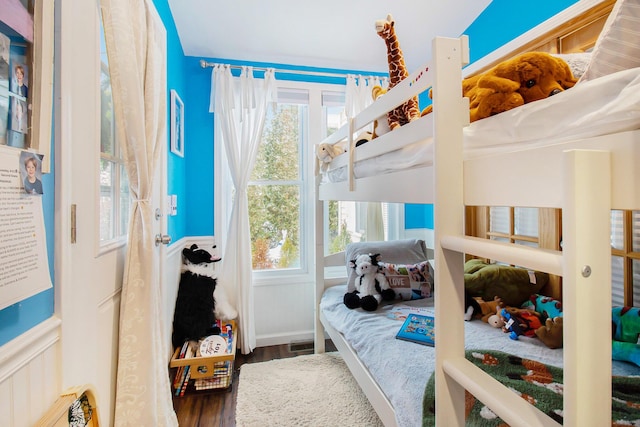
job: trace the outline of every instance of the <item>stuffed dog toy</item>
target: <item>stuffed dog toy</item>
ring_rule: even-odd
[[[470,118],[472,122],[511,109],[520,105],[540,100],[559,93],[574,86],[577,81],[574,77],[567,63],[563,60],[544,52],[526,52],[499,64],[485,73],[465,79],[463,83],[463,94],[470,99]]]
[[[237,317],[237,311],[229,304],[222,286],[217,286],[217,280],[213,265],[222,259],[194,244],[189,248],[184,248],[182,253],[183,257],[183,263],[176,302],[173,323],[172,343],[174,347],[181,346],[186,340],[198,340],[204,337],[220,333],[220,329],[215,326],[216,318],[222,320],[229,320]]]
[[[462,84],[463,96],[469,98],[471,122],[498,114],[530,102],[540,100],[559,93],[574,86],[577,81],[566,61],[544,52],[526,52],[502,62],[485,72],[465,79]]]

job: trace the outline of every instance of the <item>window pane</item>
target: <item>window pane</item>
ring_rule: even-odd
[[[326,137],[332,134],[337,130],[346,123],[346,118],[344,106],[338,107],[333,106],[329,107],[325,107],[326,123]]]
[[[633,252],[640,252],[640,211],[633,211],[633,241],[632,248]]]
[[[115,147],[114,143],[115,139],[114,125],[115,121],[113,111],[113,104],[109,68],[103,29],[102,24],[102,20],[100,20],[101,30],[100,34],[101,36],[101,79],[100,83],[101,103],[101,153],[107,154],[113,156],[115,155]]]
[[[492,236],[491,239],[492,240],[499,242],[503,242],[508,243],[511,241],[507,238],[505,238]]]
[[[537,248],[539,246],[538,243],[534,242],[526,241],[515,240],[514,243],[517,244],[530,247],[535,247]]]
[[[354,205],[353,202],[330,201],[324,205],[328,206],[328,212],[325,212],[325,215],[328,220],[328,245],[325,245],[325,255],[327,255],[339,252],[344,251],[349,243],[353,242],[353,233],[349,229],[349,225],[351,222],[345,215],[348,211],[345,205],[349,204]]]
[[[624,305],[624,298],[623,275],[623,257],[612,256],[611,275],[612,273],[612,305],[617,306]]]
[[[510,209],[507,207],[490,207],[490,231],[493,232],[508,234],[510,233]]]
[[[617,210],[611,210],[611,244],[613,248],[620,250],[624,250],[624,230],[623,211]]]
[[[260,181],[265,180],[270,181],[281,180],[294,181],[299,179],[300,143],[305,134],[307,107],[303,105],[279,104],[275,111],[270,111],[267,115],[262,142],[260,145],[251,181]]]
[[[252,248],[252,264],[254,270],[260,270],[280,268],[300,268],[300,187],[296,185],[250,185],[248,190],[249,213]]]
[[[114,238],[114,200],[115,202],[114,193],[115,189],[113,184],[114,176],[114,163],[101,159],[100,164],[100,240],[109,240]]]
[[[514,210],[514,231],[515,235],[537,237],[538,235],[538,208],[526,208],[516,207]]]

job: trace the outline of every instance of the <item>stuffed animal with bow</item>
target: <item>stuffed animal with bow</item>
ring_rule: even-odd
[[[354,260],[350,261],[349,266],[355,269],[357,276],[355,282],[355,290],[345,294],[343,300],[345,305],[351,309],[361,307],[366,311],[375,311],[382,300],[391,301],[395,299],[395,291],[390,286],[385,276],[381,272],[378,264],[380,260],[380,254],[361,254]]]
[[[172,339],[172,344],[176,347],[180,346],[186,341],[199,339],[210,335],[219,334],[220,330],[215,324],[216,319],[229,320],[237,317],[237,311],[229,302],[222,286],[218,284],[214,265],[222,259],[214,254],[194,244],[190,248],[183,248],[183,264],[174,313]]]

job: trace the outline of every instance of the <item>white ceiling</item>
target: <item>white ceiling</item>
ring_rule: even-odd
[[[410,73],[421,66],[431,57],[431,41],[435,36],[458,37],[492,0],[326,0],[320,1],[294,0],[168,0],[185,56],[259,62],[370,72],[388,72],[385,42],[376,34],[373,23],[391,13],[396,22],[395,29]]]

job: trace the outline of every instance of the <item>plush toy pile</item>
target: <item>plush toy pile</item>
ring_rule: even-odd
[[[508,333],[510,338],[517,340],[519,336],[537,337],[549,348],[561,348],[563,344],[563,333],[562,306],[561,301],[536,293],[549,282],[548,274],[511,266],[489,263],[480,259],[471,259],[465,263],[464,271],[465,289],[465,321],[480,318],[494,327],[499,328]]]
[[[612,312],[612,359],[630,362],[640,366],[640,346],[638,342],[640,335],[640,308],[634,307],[613,307]]]
[[[194,244],[189,248],[184,248],[182,253],[183,257],[183,264],[175,307],[173,323],[172,343],[174,347],[181,346],[185,341],[196,340],[211,335],[220,333],[220,329],[214,326],[216,318],[223,320],[229,320],[237,317],[237,312],[230,304],[227,299],[222,286],[217,286],[217,280],[214,268],[214,263],[221,261],[221,257],[215,256]]]

